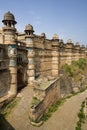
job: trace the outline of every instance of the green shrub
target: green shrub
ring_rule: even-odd
[[[70,66],[71,65],[66,64],[63,66],[63,69],[67,72],[68,76],[71,76],[72,78],[73,74],[72,70]]]
[[[87,63],[86,59],[79,58],[81,59],[78,60],[78,64],[79,68],[83,70],[87,64]]]
[[[53,105],[49,108],[48,112],[43,114],[42,121],[47,121],[52,115],[52,113],[56,111],[60,105],[64,103],[65,101],[65,99],[61,99],[59,100]]]
[[[35,106],[41,101],[35,97],[33,97],[32,100],[31,105],[33,106]]]
[[[77,125],[75,129],[76,130],[81,130],[81,126],[83,122],[84,124],[85,118],[84,109],[85,105],[85,101],[83,101],[81,105],[81,108],[78,114],[79,122],[78,120]]]
[[[7,116],[11,111],[17,104],[20,100],[20,98],[16,98],[8,104],[3,107],[0,112],[1,115],[3,115],[3,117]]]
[[[77,76],[80,72],[81,75],[83,72],[83,71],[87,65],[87,60],[82,58],[81,58],[77,61],[73,61],[72,60],[71,65],[66,64],[61,68],[65,70],[66,73],[67,71],[68,76],[72,77],[76,74]]]

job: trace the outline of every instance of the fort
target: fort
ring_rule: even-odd
[[[58,97],[60,97],[60,86],[59,79],[61,72],[61,67],[65,64],[71,64],[72,60],[77,60],[81,58],[87,58],[87,49],[84,45],[80,46],[81,45],[77,42],[76,44],[72,43],[72,39],[67,40],[67,43],[64,43],[62,39],[59,39],[58,35],[56,34],[51,38],[53,39],[48,39],[47,40],[45,32],[40,35],[38,35],[34,34],[34,30],[33,26],[29,24],[25,26],[24,32],[23,33],[19,33],[15,26],[17,23],[13,14],[9,12],[8,12],[4,14],[4,17],[2,21],[3,25],[3,26],[0,30],[0,103],[4,103],[3,102],[16,96],[19,90],[26,86],[33,86],[33,84],[37,84],[36,78],[37,79],[41,78],[44,79],[40,82],[47,82],[47,79],[49,79],[50,83],[47,84],[49,85],[51,89],[50,90],[48,86],[46,89],[46,84],[44,89],[42,90],[38,89],[38,85],[34,88],[35,94],[34,96],[38,97],[38,99],[42,101],[45,96],[46,100],[44,100],[44,104],[45,108],[44,109],[48,108],[51,104],[55,102]],[[43,104],[39,104],[41,108],[43,108]],[[51,100],[47,105],[46,101],[50,101]],[[45,95],[48,94],[48,97]],[[53,96],[52,97],[52,98],[49,97]]]

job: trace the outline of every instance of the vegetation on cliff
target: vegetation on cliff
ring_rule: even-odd
[[[87,77],[86,73],[87,69],[87,60],[85,59],[80,58],[78,61],[72,61],[71,65],[65,64],[62,69],[67,73],[68,77],[71,77],[73,79],[71,80],[77,83],[78,83],[79,81],[80,85],[84,84],[86,80],[85,80]]]
[[[63,67],[63,69],[67,72],[68,76],[72,76],[71,77],[75,76],[75,75],[80,73],[83,74],[85,70],[86,67],[87,69],[86,65],[87,67],[87,60],[85,59],[80,58],[78,61],[72,61],[71,65],[65,64]]]

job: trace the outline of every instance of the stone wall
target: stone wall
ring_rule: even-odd
[[[73,92],[72,79],[73,78],[68,77],[67,74],[63,71],[61,76],[60,77],[60,88],[61,98],[65,97],[69,95]]]
[[[5,71],[0,71],[0,97],[2,97],[8,94],[9,88],[9,82],[10,74],[8,70],[3,70]]]
[[[67,42],[68,43],[64,43],[63,40],[59,39],[57,35],[53,35],[55,36],[51,39],[47,39],[45,34],[43,35],[39,35],[33,34],[33,36],[28,36],[29,38],[29,40],[27,44],[27,39],[25,40],[26,44],[30,47],[30,50],[32,47],[32,53],[33,51],[32,55],[34,52],[33,61],[30,59],[32,63],[32,66],[34,63],[33,74],[34,72],[33,76],[35,76],[31,79],[33,79],[40,76],[50,76],[48,75],[58,77],[59,75],[59,71],[61,67],[65,64],[72,64],[70,63],[74,60],[78,60],[80,58],[86,58],[86,48],[82,47],[84,46],[81,47],[79,43],[74,44],[74,42],[73,44],[70,38]],[[24,36],[25,38],[26,34],[20,34],[19,36],[18,34],[18,39],[22,41],[24,41]],[[28,74],[32,73],[32,70],[30,73],[30,68]],[[33,46],[29,45],[32,44]],[[29,56],[30,58],[30,53]]]
[[[16,29],[15,26],[12,26],[12,23],[9,24],[13,27],[10,28],[8,27],[9,23],[6,26],[4,23],[4,27],[0,30],[0,67],[1,75],[0,73],[1,79],[1,86],[0,95],[3,96],[9,91],[9,80],[5,80],[8,78],[6,77],[7,73],[5,76],[1,76],[4,75],[6,69],[10,71],[10,76],[7,77],[10,78],[11,78],[10,83],[10,94],[16,95],[17,93],[17,86],[19,82],[16,80],[20,80],[20,83],[20,84],[24,83],[22,82],[21,81],[23,81],[29,85],[33,84],[33,81],[38,77],[47,77],[49,76],[58,78],[56,77],[60,76],[59,73],[59,72],[61,68],[64,64],[72,64],[70,63],[74,60],[78,60],[80,58],[87,58],[87,48],[78,44],[74,44],[70,39],[65,43],[55,34],[52,39],[47,39],[45,33],[43,33],[40,35],[38,35],[34,34],[34,30],[32,25],[30,25],[26,26],[24,31],[23,33],[19,33]],[[6,82],[6,88],[4,84],[4,83],[4,79]],[[21,67],[24,68],[17,72]],[[20,71],[24,71],[21,73],[18,75],[18,74]],[[6,20],[8,21],[7,22],[12,22],[10,21]],[[2,71],[3,69],[3,73],[2,75]]]
[[[51,41],[40,37],[39,38],[37,37],[34,38],[35,53],[35,73],[36,77],[40,76],[41,75],[46,76],[51,75],[51,69],[52,71],[51,64],[52,59],[52,55],[51,51],[52,53]]]
[[[57,79],[53,81],[52,80],[50,84],[46,86],[46,83],[43,89],[43,85],[42,83],[42,87],[36,88],[34,88],[34,94],[35,92],[34,97],[35,98],[39,101],[38,103],[34,105],[35,104],[31,105],[31,106],[29,114],[30,120],[34,122],[39,122],[44,113],[47,112],[51,105],[53,105],[60,97],[60,80],[59,78]]]

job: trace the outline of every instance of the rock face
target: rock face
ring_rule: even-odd
[[[60,89],[61,97],[63,97],[69,95],[73,90],[72,83],[72,79],[65,74],[63,74],[60,78]]]
[[[79,59],[78,61],[74,61],[71,65],[67,65],[63,66],[63,70],[60,71],[60,85],[61,93],[62,97],[66,96],[66,95],[71,93],[72,92],[77,92],[81,90],[81,91],[87,87],[87,73],[86,75],[87,67],[87,61],[84,59]],[[84,61],[83,63],[81,62]]]

